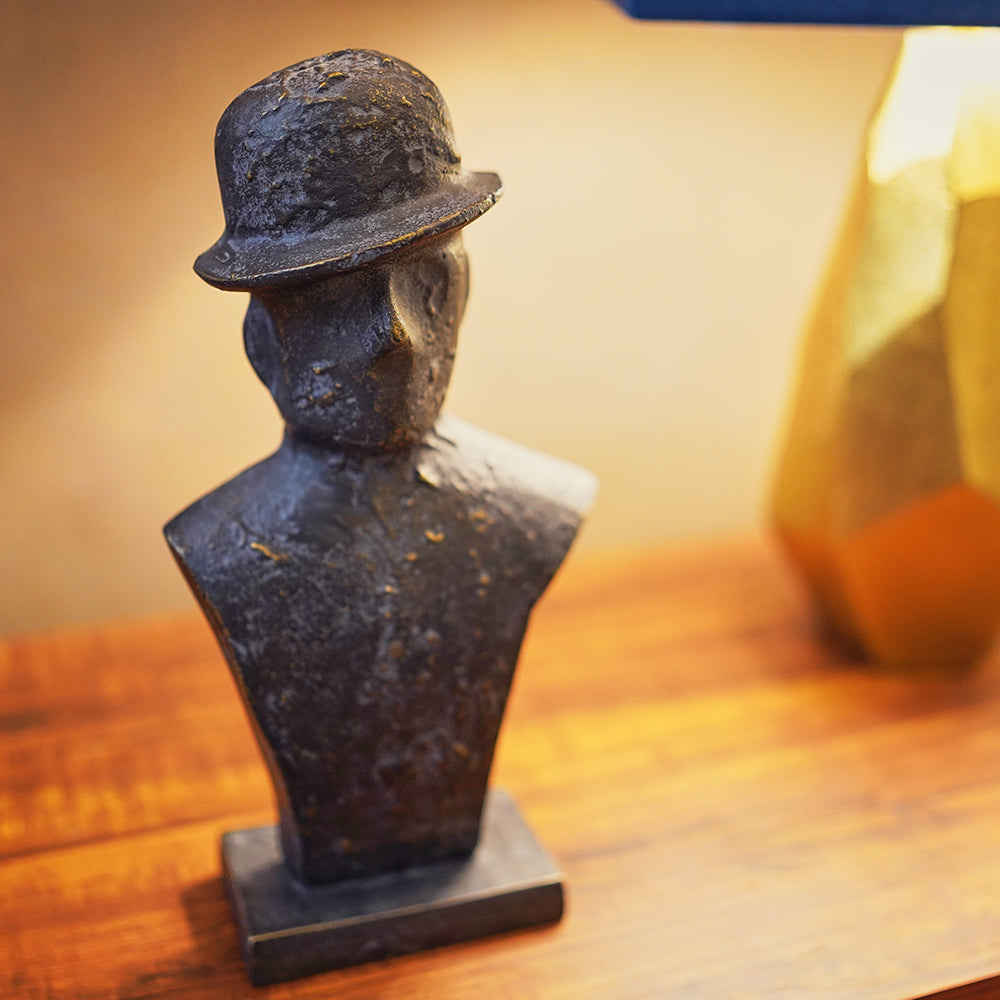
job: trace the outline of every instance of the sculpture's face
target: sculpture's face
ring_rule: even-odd
[[[300,437],[321,444],[377,451],[397,450],[416,443],[432,426],[442,406],[453,366],[457,333],[468,293],[468,267],[460,232],[423,242],[373,265],[304,286],[255,293],[244,324],[245,347],[256,372],[272,394],[283,417]]]

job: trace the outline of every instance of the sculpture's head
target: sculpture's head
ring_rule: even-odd
[[[394,450],[412,446],[430,430],[441,409],[452,370],[458,330],[468,293],[468,268],[460,233],[448,233],[416,244],[366,266],[287,289],[255,291],[243,325],[246,351],[257,373],[271,393],[283,417],[299,437],[321,444],[371,451]]]
[[[468,292],[468,272],[459,229],[493,206],[502,189],[496,174],[462,171],[447,110],[435,85],[410,65],[377,52],[350,50],[313,58],[274,74],[241,94],[224,113],[216,135],[216,158],[226,222],[224,235],[196,260],[195,271],[214,286],[253,293],[244,328],[248,356],[287,422],[300,436],[319,443],[377,451],[408,447],[429,431],[441,407],[451,371],[458,328]]]

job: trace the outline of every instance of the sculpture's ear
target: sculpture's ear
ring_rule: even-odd
[[[257,376],[273,396],[278,387],[275,380],[279,367],[280,344],[276,328],[266,308],[257,297],[252,296],[243,324],[244,345],[247,356]]]

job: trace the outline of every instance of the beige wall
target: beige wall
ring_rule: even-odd
[[[417,64],[439,84],[451,107],[465,163],[502,174],[507,192],[499,207],[467,231],[474,283],[448,408],[474,422],[588,465],[602,477],[602,494],[582,544],[607,547],[745,529],[756,522],[798,330],[851,176],[864,123],[899,42],[896,32],[631,23],[606,0],[446,0],[420,3],[343,0],[140,3],[7,0],[0,18],[4,173],[2,263],[6,307],[0,343],[0,520],[0,632],[183,606],[190,601],[159,535],[171,513],[274,447],[280,431],[271,403],[243,358],[239,330],[246,297],[213,291],[192,275],[190,261],[222,231],[210,146],[218,114],[240,89],[283,65],[323,50],[356,45],[383,49]]]

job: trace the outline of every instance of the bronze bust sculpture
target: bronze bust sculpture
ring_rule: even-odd
[[[317,57],[274,74],[241,94],[223,115],[216,137],[217,164],[226,218],[226,233],[195,265],[200,276],[219,288],[251,291],[244,331],[247,354],[287,425],[278,451],[195,503],[166,525],[166,539],[215,631],[254,724],[278,797],[281,855],[295,884],[324,886],[405,869],[410,873],[470,856],[477,844],[493,749],[529,612],[567,553],[595,488],[585,471],[440,415],[469,284],[460,228],[492,206],[501,191],[497,175],[462,171],[445,106],[434,84],[407,63],[373,52],[351,50]],[[408,949],[411,945],[382,941],[364,958]],[[325,966],[315,961],[281,966],[295,976]],[[259,982],[286,977],[281,969],[258,971]]]

